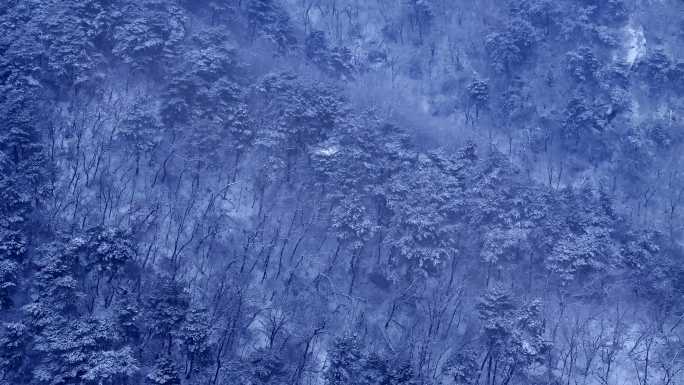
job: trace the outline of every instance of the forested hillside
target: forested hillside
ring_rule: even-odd
[[[684,385],[684,3],[680,0],[1,0],[0,5],[0,385],[643,385]]]

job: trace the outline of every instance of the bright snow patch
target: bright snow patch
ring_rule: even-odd
[[[645,53],[646,47],[646,41],[643,26],[635,24],[632,20],[625,29],[625,34],[626,36],[624,46],[626,53],[625,61],[631,65],[640,57]]]
[[[339,150],[337,146],[331,146],[323,148],[319,149],[316,153],[319,155],[326,156],[331,156],[336,154]]]

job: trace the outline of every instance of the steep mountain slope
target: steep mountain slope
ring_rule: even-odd
[[[0,309],[0,384],[485,384],[675,384],[683,381],[682,334],[684,275],[681,246],[684,181],[681,168],[684,59],[677,57],[684,41],[684,5],[681,1],[415,0],[400,1],[304,0],[11,0],[0,5]]]

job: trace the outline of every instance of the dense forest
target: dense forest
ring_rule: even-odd
[[[233,385],[684,385],[684,2],[680,0],[1,0],[0,5],[0,385]]]

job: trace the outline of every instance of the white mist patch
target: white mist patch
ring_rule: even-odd
[[[323,156],[330,156],[334,155],[339,151],[338,147],[333,145],[333,146],[324,147],[317,150],[316,154]]]
[[[625,52],[625,61],[631,66],[640,57],[645,54],[646,48],[646,41],[643,26],[634,22],[635,21],[631,20],[624,30],[625,38],[623,44],[623,48]]]
[[[425,113],[429,113],[431,108],[429,100],[428,101],[427,97],[422,97],[420,102],[420,106],[421,110]]]
[[[634,122],[639,122],[642,120],[643,116],[642,112],[640,108],[640,104],[636,98],[632,97],[631,100],[631,117]]]

